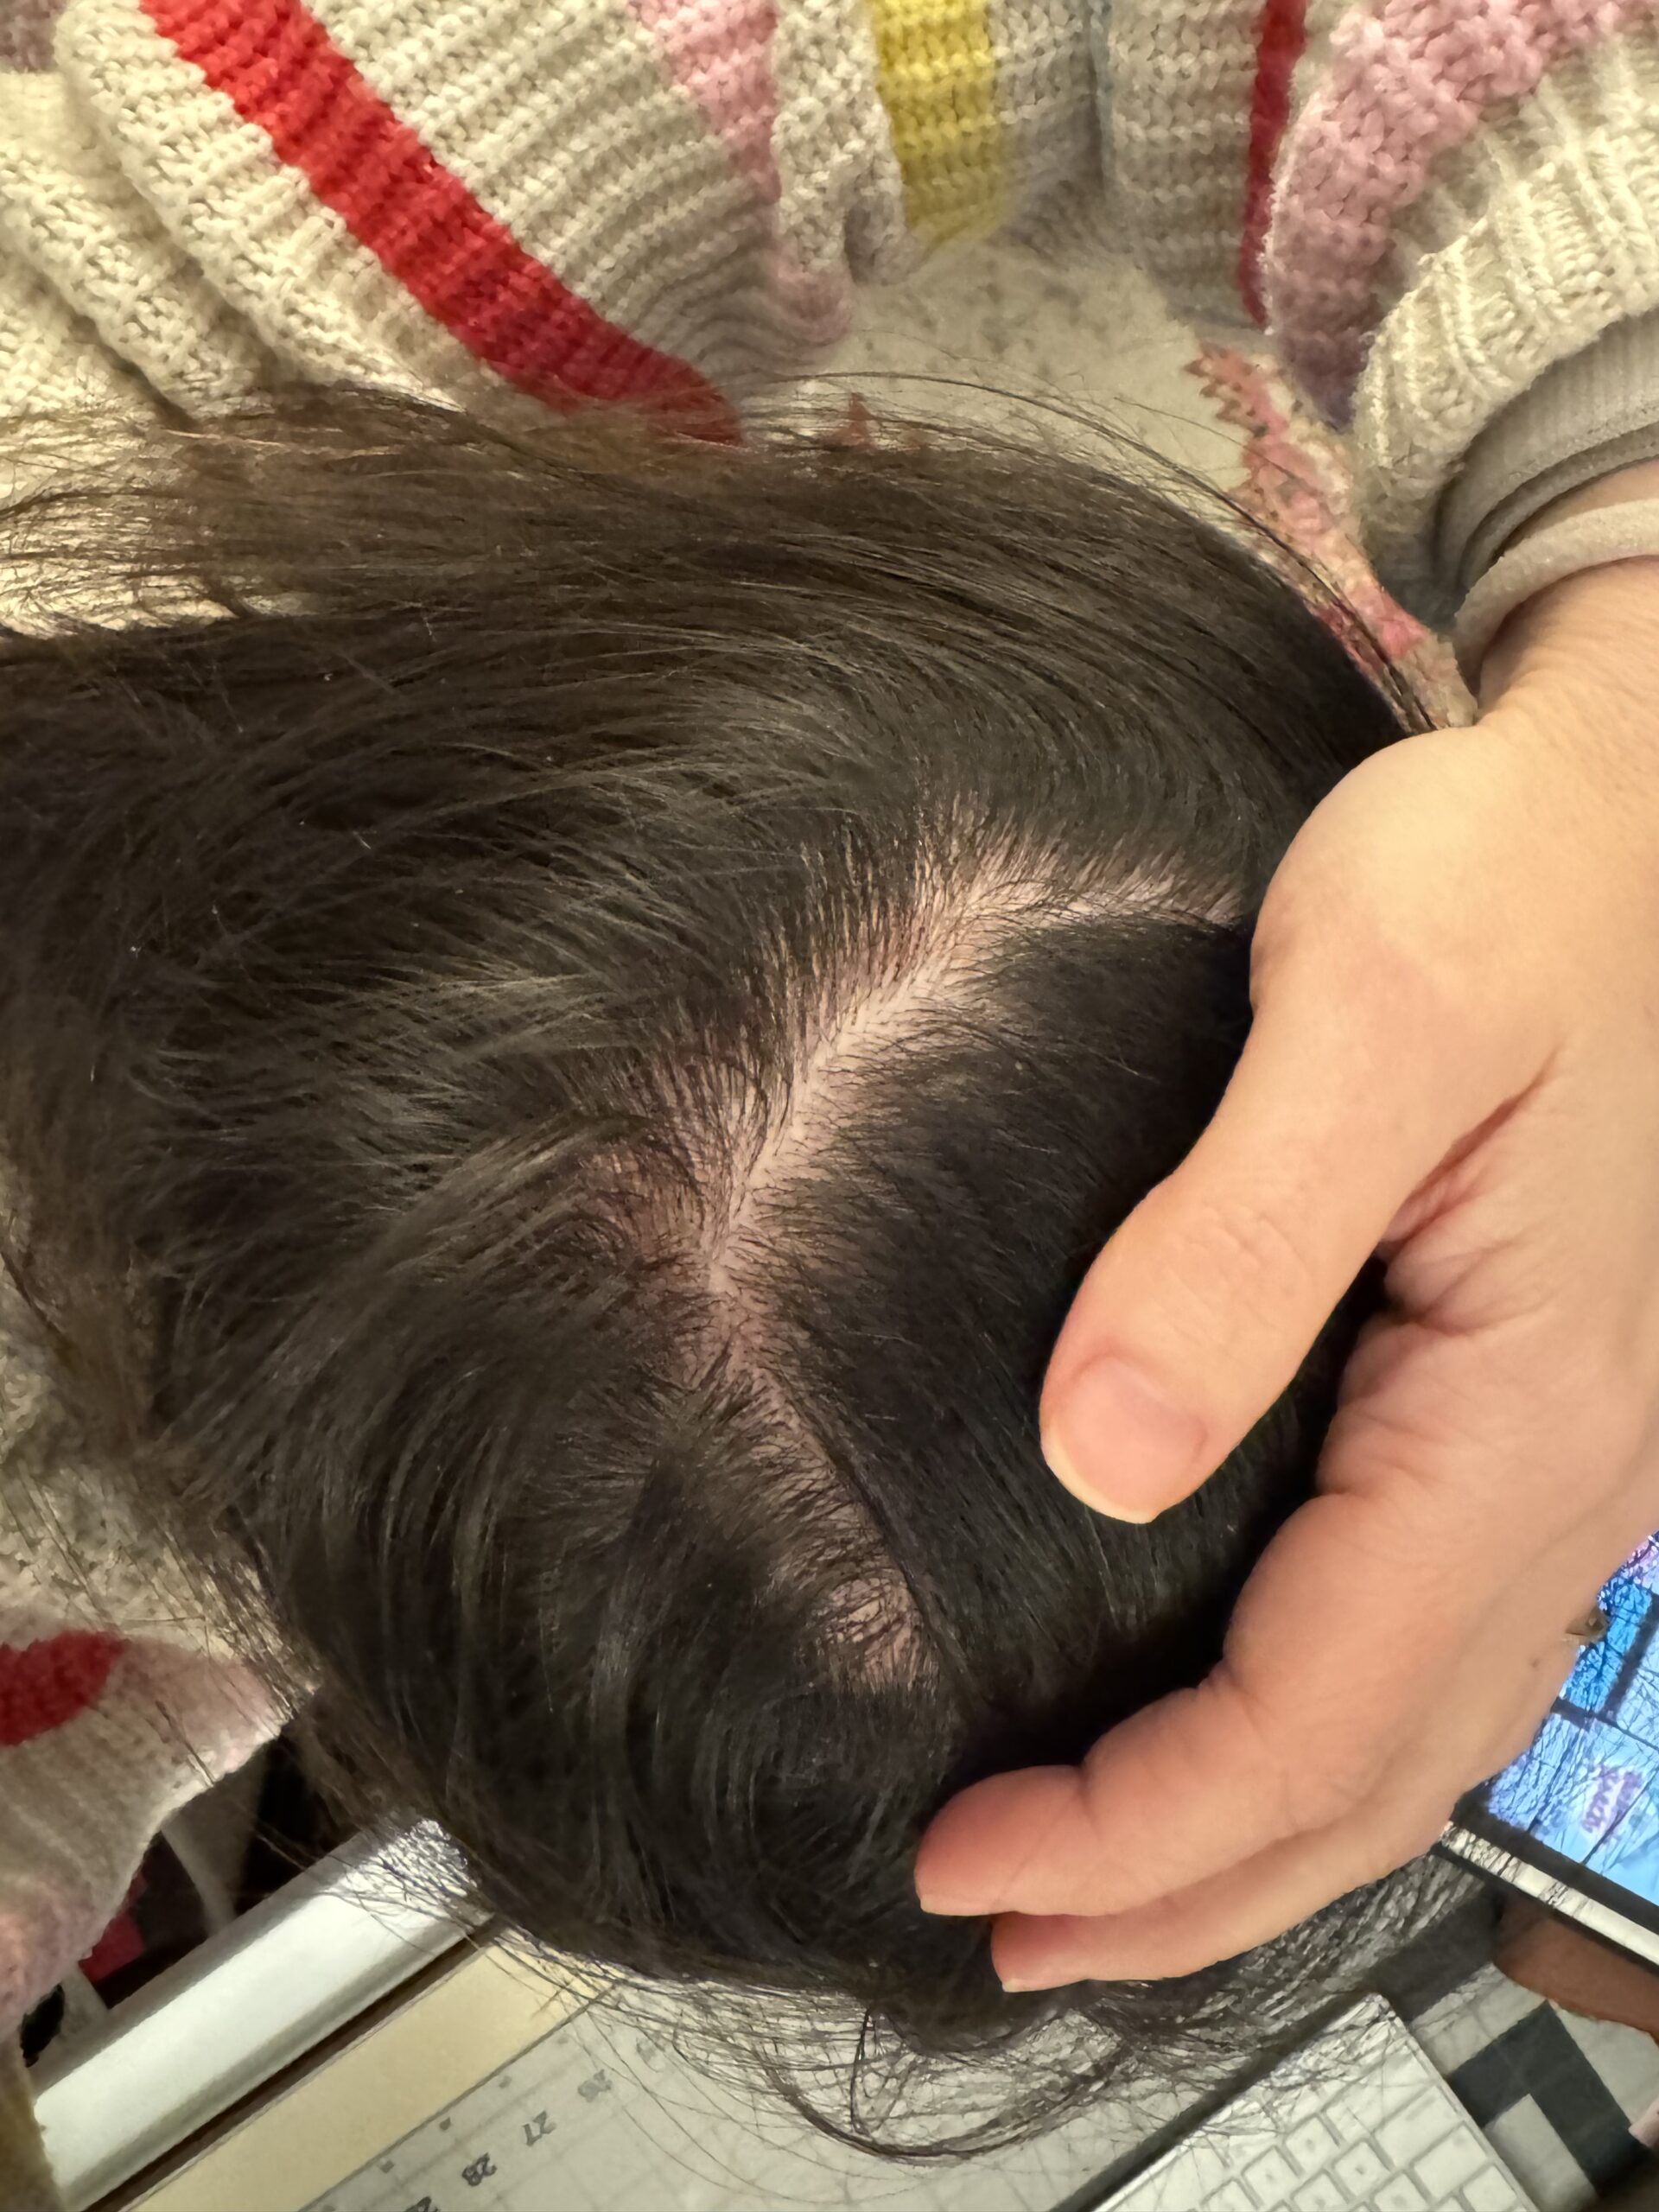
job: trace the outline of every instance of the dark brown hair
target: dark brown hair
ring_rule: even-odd
[[[1247,1028],[1249,925],[1287,841],[1344,770],[1404,728],[1408,702],[1363,671],[1293,586],[1207,522],[1121,474],[982,438],[770,433],[718,452],[591,420],[511,438],[416,405],[342,397],[89,449],[31,434],[42,490],[11,511],[12,574],[32,603],[0,644],[0,1134],[22,1209],[11,1259],[71,1389],[140,1504],[317,1692],[313,1724],[370,1812],[440,1821],[461,1847],[468,1891],[537,1942],[701,1996],[757,2043],[772,2077],[854,2139],[888,2143],[943,2082],[943,2138],[975,2142],[1036,2123],[1101,2084],[1272,2028],[1344,1961],[1344,1921],[1185,1983],[1010,1999],[995,1983],[982,1928],[924,1917],[909,1872],[920,1827],[950,1789],[999,1766],[1074,1757],[1103,1727],[1207,1668],[1242,1576],[1309,1481],[1351,1313],[1214,1483],[1147,1529],[1094,1519],[1042,1467],[1033,1417],[1043,1360],[1081,1269],[1128,1208],[1179,1160],[1216,1103]],[[861,2027],[858,2063],[827,2092],[792,2028],[845,2018]],[[959,2091],[969,2061],[1003,2063],[976,2102]]]

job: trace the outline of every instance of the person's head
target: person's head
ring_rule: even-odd
[[[1206,1670],[1242,1578],[1309,1482],[1351,1314],[1215,1481],[1148,1529],[1091,1517],[1044,1469],[1035,1413],[1043,1363],[1081,1270],[1128,1210],[1181,1159],[1217,1103],[1247,1029],[1249,925],[1276,861],[1307,812],[1404,715],[1285,580],[1177,505],[1096,469],[983,441],[766,437],[742,449],[694,450],[575,423],[512,442],[438,415],[355,402],[171,439],[15,523],[41,581],[145,576],[171,617],[10,636],[0,653],[0,1136],[22,1210],[14,1259],[50,1335],[165,1525],[228,1587],[247,1560],[287,1647],[319,1684],[315,1721],[372,1806],[444,1824],[482,1901],[542,1943],[638,1974],[838,2006],[924,2060],[1018,2051],[1070,2018],[1155,2047],[1268,2005],[1285,1972],[1242,1967],[1166,1989],[1013,2000],[996,1987],[982,1928],[923,1916],[910,1872],[923,1823],[955,1786],[997,1768],[1074,1757],[1108,1724]],[[1027,2118],[1108,2069],[1100,2037],[1009,2092]]]

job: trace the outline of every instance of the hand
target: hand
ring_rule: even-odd
[[[1409,738],[1363,765],[1311,817],[1275,877],[1255,938],[1253,1033],[1220,1111],[1186,1163],[1135,1211],[1086,1279],[1052,1357],[1043,1405],[1046,1449],[1063,1481],[1101,1510],[1145,1519],[1197,1489],[1285,1386],[1345,1287],[1374,1249],[1387,1256],[1390,1309],[1361,1339],[1311,1500],[1274,1540],[1245,1589],[1213,1675],[1115,1729],[1078,1767],[995,1777],[946,1807],[922,1845],[917,1885],[931,1910],[999,1914],[993,1953],[1010,1987],[1177,1974],[1241,1952],[1430,1847],[1461,1793],[1522,1749],[1572,1665],[1565,1629],[1659,1517],[1659,561],[1599,569],[1553,588],[1507,627],[1476,728]]]

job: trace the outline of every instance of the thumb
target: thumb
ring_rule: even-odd
[[[1112,1238],[1082,1284],[1050,1361],[1041,1410],[1044,1451],[1055,1473],[1085,1504],[1124,1521],[1147,1522],[1200,1486],[1289,1383],[1320,1330],[1412,1192],[1497,1102],[1479,1104],[1468,1046],[1437,1052],[1433,1031],[1450,1029],[1445,1008],[1407,979],[1338,980],[1329,960],[1286,949],[1274,963],[1243,1055],[1215,1118],[1181,1166],[1147,1196]]]

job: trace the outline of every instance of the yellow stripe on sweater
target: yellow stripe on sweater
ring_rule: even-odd
[[[1004,215],[1007,178],[1002,127],[995,103],[996,58],[991,28],[991,0],[868,0],[877,44],[880,87],[905,186],[907,223],[931,243],[994,231]]]

